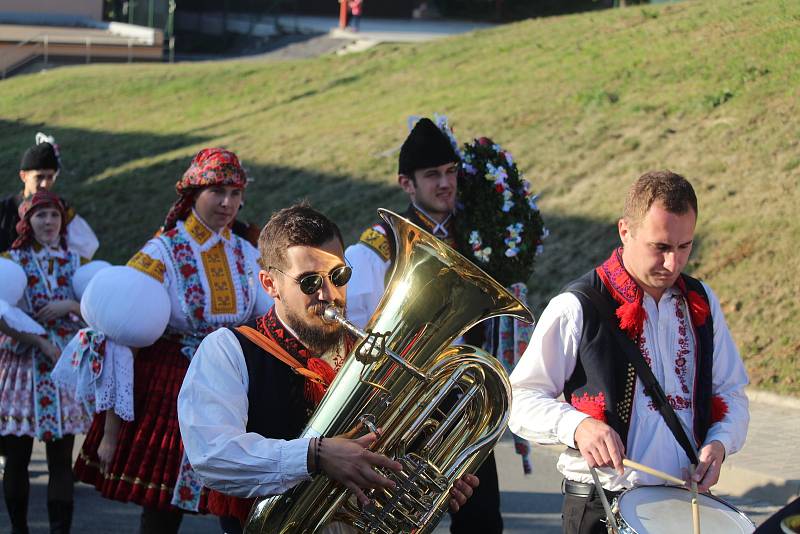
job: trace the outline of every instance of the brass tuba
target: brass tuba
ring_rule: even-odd
[[[384,429],[373,450],[401,462],[402,473],[382,472],[397,483],[396,489],[369,491],[370,504],[362,509],[347,489],[323,475],[297,485],[281,496],[262,498],[252,508],[245,529],[246,534],[309,533],[325,530],[326,525],[338,525],[340,530],[387,534],[404,532],[423,533],[432,531],[447,508],[450,488],[456,479],[477,469],[504,432],[509,416],[511,394],[508,376],[499,362],[485,351],[469,346],[451,346],[452,342],[480,320],[506,314],[528,322],[534,320],[529,310],[493,279],[445,243],[400,216],[384,209],[378,212],[391,227],[396,238],[396,262],[386,290],[365,330],[386,333],[384,350],[375,350],[375,345],[362,340],[349,355],[301,437],[342,435],[358,425]],[[367,335],[346,320],[340,311],[332,306],[325,311],[325,319],[338,322],[363,339]]]

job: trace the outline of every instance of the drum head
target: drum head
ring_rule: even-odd
[[[630,531],[636,534],[683,534],[692,532],[692,521],[691,498],[689,490],[684,488],[664,486],[645,486],[624,492],[618,499],[619,516]],[[697,496],[700,509],[700,531],[704,534],[720,533],[729,534],[752,533],[755,529],[754,524],[741,512],[719,499],[701,494]]]

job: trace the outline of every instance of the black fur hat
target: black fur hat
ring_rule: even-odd
[[[439,166],[445,164],[459,161],[459,157],[452,146],[448,137],[429,118],[422,118],[415,125],[401,147],[398,173],[412,177],[415,170]]]
[[[59,170],[59,161],[54,147],[50,143],[44,142],[33,146],[26,150],[22,158],[20,165],[20,170],[24,171],[46,169]]]

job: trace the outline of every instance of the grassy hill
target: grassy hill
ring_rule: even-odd
[[[532,281],[532,305],[537,314],[562,285],[604,258],[616,242],[615,225],[628,184],[647,169],[671,168],[694,182],[700,201],[698,241],[689,269],[715,287],[755,384],[773,391],[799,395],[798,356],[800,349],[798,252],[800,227],[795,209],[800,200],[800,109],[800,4],[791,1],[711,0],[534,20],[428,44],[379,46],[361,54],[285,63],[219,62],[172,65],[93,66],[66,68],[0,82],[0,190],[15,191],[19,157],[38,129],[54,134],[62,147],[66,168],[57,187],[95,227],[103,244],[97,256],[121,263],[158,227],[175,195],[172,186],[195,152],[206,146],[223,146],[238,152],[253,178],[243,216],[260,224],[276,209],[305,197],[337,220],[351,242],[374,217],[374,207],[402,208],[405,200],[395,181],[397,150],[405,135],[407,115],[446,112],[462,141],[486,134],[510,150],[542,196],[540,205],[551,234]]]

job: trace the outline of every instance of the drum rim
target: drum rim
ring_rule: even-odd
[[[620,520],[625,522],[625,527],[633,534],[640,534],[625,521],[619,508],[619,503],[625,494],[639,489],[648,488],[664,488],[677,489],[682,491],[689,492],[690,490],[682,486],[672,485],[642,485],[627,489],[614,499],[614,507]],[[702,493],[699,495],[710,498],[726,506],[734,511],[755,529],[756,525],[747,515],[736,507],[721,498],[709,493]]]

